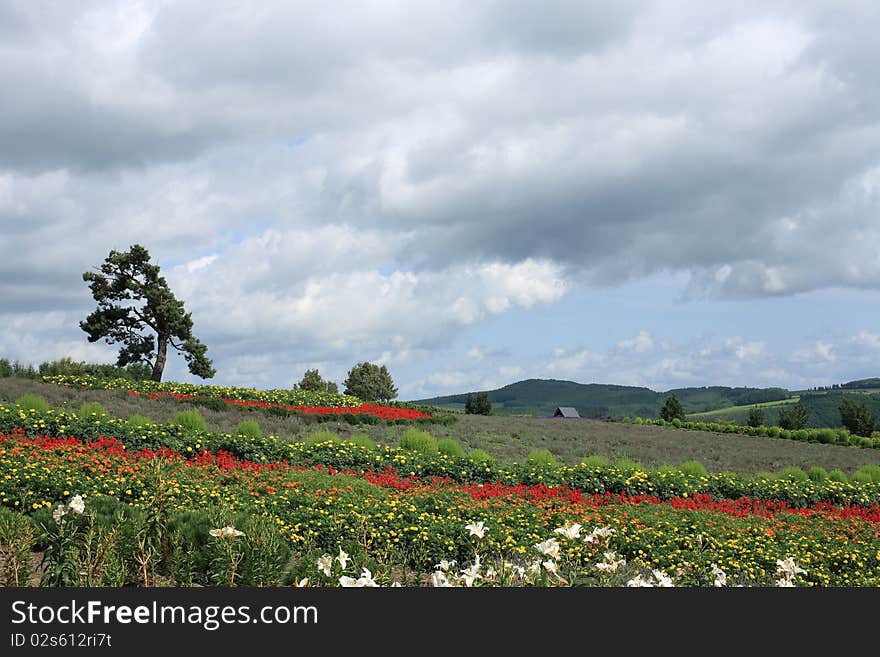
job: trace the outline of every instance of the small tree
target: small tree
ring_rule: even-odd
[[[301,381],[299,382],[298,387],[303,390],[321,392],[338,393],[338,388],[335,382],[323,380],[319,373],[318,369],[312,369],[305,372]]]
[[[349,372],[344,384],[346,395],[353,395],[365,401],[377,401],[386,402],[396,397],[398,392],[385,365],[380,366],[367,362],[357,363]]]
[[[839,410],[841,418],[841,423],[853,434],[860,436],[867,437],[871,436],[876,426],[876,418],[874,414],[867,409],[863,401],[854,399],[848,396],[843,396],[839,405]]]
[[[751,427],[758,427],[764,425],[765,421],[765,410],[757,405],[750,408],[748,416],[748,425]]]
[[[803,403],[799,402],[794,404],[780,406],[778,420],[779,425],[782,429],[795,430],[805,429],[809,416],[809,410]]]
[[[683,406],[674,393],[668,395],[660,411],[660,418],[666,421],[670,422],[675,419],[678,419],[684,421],[686,417],[685,410]]]
[[[465,406],[465,410],[466,414],[470,414],[491,415],[491,402],[489,398],[488,392],[480,392],[478,393],[468,393]]]
[[[176,299],[164,277],[159,276],[159,266],[150,264],[149,252],[141,246],[133,244],[128,252],[111,251],[97,272],[85,272],[82,279],[88,283],[98,307],[79,325],[88,335],[89,343],[104,339],[110,344],[122,343],[117,362],[118,367],[125,367],[132,363],[144,363],[151,366],[151,380],[161,381],[169,346],[184,354],[191,373],[202,378],[211,378],[216,373],[210,359],[206,356],[207,348],[192,334],[193,322],[190,313],[185,313],[183,302]]]

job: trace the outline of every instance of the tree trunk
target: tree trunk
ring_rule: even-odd
[[[156,382],[161,382],[163,372],[166,361],[167,351],[167,338],[163,336],[158,336],[158,346],[156,360],[153,369],[151,379]]]

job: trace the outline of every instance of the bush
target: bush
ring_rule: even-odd
[[[174,423],[181,427],[186,431],[192,433],[203,433],[207,431],[207,426],[204,417],[196,410],[179,411],[175,416]]]
[[[470,414],[491,415],[491,402],[489,398],[488,392],[482,392],[478,393],[468,393],[466,398],[465,411],[466,414]]]
[[[660,411],[660,419],[670,422],[675,419],[683,421],[686,419],[685,409],[674,393],[667,396]]]
[[[339,438],[338,434],[326,429],[319,429],[321,430],[314,431],[305,437],[304,444],[311,446],[319,443],[332,442],[338,442]]]
[[[821,429],[816,432],[817,441],[823,444],[834,444],[837,440],[837,432],[833,429]]]
[[[709,474],[700,461],[692,460],[681,464],[678,469],[684,474],[694,476],[706,476]]]
[[[774,480],[778,478],[776,473],[771,472],[767,471],[760,471],[754,475],[755,479],[762,480],[760,479],[769,480]]]
[[[108,414],[101,404],[97,402],[86,402],[81,405],[78,413],[80,417],[85,417],[94,414],[98,416],[103,416]]]
[[[880,466],[876,465],[866,465],[861,468],[853,475],[852,480],[860,482],[867,482],[880,483]]]
[[[631,471],[642,470],[643,466],[637,461],[630,459],[623,458],[619,459],[615,462],[615,467],[622,470]]]
[[[822,467],[814,466],[809,469],[807,473],[808,478],[815,483],[821,483],[827,480],[829,476],[826,470]]]
[[[371,449],[375,447],[375,443],[366,435],[358,434],[360,435],[353,435],[348,438],[348,442],[349,442],[361,447]]]
[[[41,413],[44,413],[50,410],[51,406],[47,400],[41,396],[29,393],[21,396],[16,401],[17,405],[26,410],[34,410]]]
[[[452,457],[464,457],[464,451],[457,441],[450,439],[442,439],[437,442],[437,448],[440,453]]]
[[[556,466],[558,462],[557,459],[553,453],[546,449],[534,449],[528,454],[526,462],[530,465]]]
[[[842,470],[834,469],[828,473],[828,480],[841,483],[846,483],[849,481],[849,477]]]
[[[586,467],[593,468],[600,468],[607,467],[609,464],[608,460],[598,455],[588,455],[581,461],[581,465]]]
[[[487,464],[491,464],[495,462],[494,457],[484,450],[480,449],[474,449],[469,452],[467,456],[470,460],[476,463]]]
[[[785,405],[779,407],[778,423],[783,429],[796,430],[805,429],[809,416],[809,410],[807,406],[801,402]]]
[[[228,410],[229,405],[223,399],[216,397],[208,397],[200,398],[198,397],[194,400],[190,400],[192,404],[207,408],[217,412],[223,412]]]
[[[863,400],[848,395],[842,397],[838,407],[840,413],[841,423],[848,429],[850,433],[862,436],[870,436],[873,432],[876,426],[876,417],[866,407]]]
[[[767,437],[769,433],[769,428],[765,426],[761,425],[756,428],[755,435],[762,437]]]
[[[751,427],[759,427],[765,424],[765,411],[762,407],[754,406],[749,409],[748,420],[748,425]]]
[[[423,453],[434,453],[438,451],[438,446],[437,442],[429,433],[416,429],[410,428],[401,436],[399,444],[400,448]]]
[[[794,466],[788,466],[779,471],[777,478],[790,481],[808,481],[808,476],[801,468]]]
[[[806,429],[802,429],[794,431],[794,438],[799,441],[803,442],[807,442],[810,438],[810,434]]]
[[[261,429],[258,422],[254,420],[242,420],[237,427],[237,434],[256,439],[258,439],[263,437]]]
[[[142,427],[147,425],[154,424],[153,420],[145,416],[135,414],[128,419],[127,422],[130,427]]]

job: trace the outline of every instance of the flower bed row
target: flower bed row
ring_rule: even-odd
[[[213,433],[192,433],[175,424],[131,425],[122,419],[81,417],[74,413],[52,411],[44,413],[0,404],[0,433],[21,429],[29,436],[46,435],[74,436],[87,441],[112,434],[131,451],[166,448],[191,457],[203,451],[227,452],[237,458],[261,463],[285,461],[293,465],[321,465],[358,472],[390,470],[400,475],[423,478],[436,476],[462,483],[544,484],[550,486],[563,486],[589,494],[606,493],[654,496],[662,500],[702,493],[717,499],[755,498],[784,502],[795,507],[806,507],[823,502],[840,506],[855,505],[867,507],[880,503],[880,484],[854,481],[792,481],[726,473],[703,475],[664,470],[651,471],[611,466],[515,464],[504,466],[485,461],[436,453],[428,454],[386,446],[371,447],[345,442],[288,442],[272,436],[262,437]]]
[[[356,407],[362,404],[361,400],[353,396],[324,392],[293,389],[279,389],[261,390],[228,386],[202,385],[174,382],[134,381],[121,378],[113,379],[102,378],[88,375],[59,375],[42,377],[44,382],[59,385],[84,389],[111,390],[134,390],[141,393],[165,393],[202,398],[216,398],[243,401],[256,401],[283,405],[321,407]]]
[[[714,565],[746,584],[771,584],[778,572],[778,559],[790,557],[805,570],[802,583],[818,585],[875,585],[880,583],[880,529],[871,518],[826,506],[794,512],[765,501],[742,502],[723,508],[715,500],[683,498],[672,502],[623,496],[578,497],[549,487],[480,487],[443,479],[410,479],[406,485],[394,485],[375,471],[367,478],[280,463],[248,463],[228,454],[201,452],[192,459],[168,449],[131,451],[115,439],[104,439],[88,443],[73,438],[29,437],[19,433],[0,436],[0,502],[49,522],[57,504],[79,493],[79,501],[107,516],[123,514],[133,524],[159,509],[169,514],[170,542],[181,550],[173,559],[196,559],[208,542],[210,527],[238,527],[250,535],[257,520],[285,539],[285,545],[272,547],[268,538],[261,539],[265,550],[294,550],[294,577],[309,577],[321,584],[313,566],[324,551],[342,549],[356,562],[385,577],[394,572],[428,573],[441,561],[456,560],[460,565],[474,559],[475,548],[483,559],[527,564],[536,557],[536,548],[582,573],[595,572],[596,548],[573,530],[574,525],[609,528],[607,548],[634,567],[676,573],[695,566],[707,574]],[[569,528],[568,536],[553,534],[556,527]],[[190,570],[210,567],[188,562]],[[184,572],[176,560],[172,572]]]
[[[377,404],[361,403],[357,406],[314,406],[281,404],[262,401],[219,398],[210,398],[217,399],[227,406],[232,406],[244,408],[275,409],[299,413],[323,416],[334,416],[361,415],[373,417],[388,421],[429,419],[433,416],[415,409],[386,406]],[[136,397],[145,397],[155,400],[167,398],[182,402],[199,400],[199,396],[172,392],[140,392],[136,390],[128,389],[129,394]]]
[[[694,421],[683,421],[677,418],[670,421],[655,418],[625,417],[622,422],[640,425],[669,426],[682,429],[775,438],[805,442],[840,445],[864,448],[875,448],[880,449],[880,437],[875,436],[867,437],[852,434],[846,429],[821,428],[817,429],[783,429],[777,426],[761,426],[755,427],[730,423]]]

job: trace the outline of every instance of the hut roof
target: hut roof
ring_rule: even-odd
[[[557,407],[554,417],[573,418],[579,418],[580,416],[577,410],[573,407]]]

